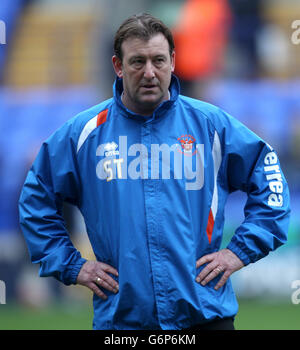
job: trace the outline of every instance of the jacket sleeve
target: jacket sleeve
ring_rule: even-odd
[[[76,155],[73,150],[72,141],[68,133],[68,126],[66,124],[43,144],[37,157],[26,178],[19,201],[19,210],[20,224],[28,247],[32,262],[40,264],[40,276],[44,277],[49,276],[53,276],[62,282],[67,285],[76,283],[77,276],[83,264],[86,260],[82,258],[80,253],[73,245],[67,232],[62,214],[62,207],[64,201],[77,205],[80,197],[80,183],[76,167]]]
[[[224,157],[223,170],[225,174],[225,185],[229,193],[237,190],[241,190],[247,194],[247,198],[244,209],[245,218],[242,224],[238,227],[227,248],[234,252],[243,262],[246,265],[254,262],[260,259],[286,242],[288,230],[290,213],[290,202],[288,185],[281,168],[278,157],[274,149],[246,127],[232,117],[225,113],[225,125],[219,131],[222,135],[223,143]]]

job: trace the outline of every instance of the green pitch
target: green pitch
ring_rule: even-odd
[[[300,304],[296,305],[289,301],[285,303],[281,301],[275,302],[252,301],[240,300],[239,302],[240,308],[235,323],[236,329],[243,330],[300,330]]]
[[[93,313],[91,305],[53,305],[50,307],[39,309],[31,309],[23,307],[6,304],[7,305],[0,305],[0,330],[9,330],[88,330],[92,329],[92,323]],[[295,305],[290,302],[285,303],[279,302],[264,302],[240,300],[240,309],[235,324],[236,329],[241,330],[300,330],[300,304]]]

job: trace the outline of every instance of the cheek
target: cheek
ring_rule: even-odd
[[[131,95],[135,94],[138,89],[138,81],[131,75],[129,76],[125,74],[123,76],[123,87],[125,91]]]
[[[169,71],[167,72],[162,76],[160,82],[161,80],[161,85],[166,88],[168,88],[170,84],[171,80],[171,72]]]
[[[133,72],[135,73],[127,74],[126,79],[127,77],[127,82],[131,87],[131,88],[135,89],[139,84],[142,79],[143,79],[143,75],[141,73]]]

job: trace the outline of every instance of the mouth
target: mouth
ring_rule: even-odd
[[[143,84],[145,85],[141,85],[141,89],[145,91],[149,91],[149,92],[157,88],[158,88],[158,86],[154,84]]]
[[[158,85],[152,84],[144,84],[140,87],[147,88],[153,88],[157,86]]]

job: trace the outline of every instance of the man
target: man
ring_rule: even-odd
[[[146,14],[131,17],[122,24],[116,34],[114,44],[115,54],[111,60],[117,76],[112,98],[80,114],[66,123],[44,143],[27,177],[20,199],[20,220],[33,262],[40,263],[40,276],[53,276],[66,284],[81,284],[94,291],[94,329],[186,329],[192,327],[199,329],[234,329],[233,320],[238,308],[229,277],[234,272],[246,265],[263,257],[286,241],[289,215],[289,195],[286,181],[281,171],[277,155],[271,147],[240,123],[218,108],[200,101],[179,95],[179,83],[173,72],[175,65],[174,42],[169,29],[160,21]],[[84,217],[89,238],[97,261],[86,261],[72,244],[64,225],[61,208],[64,201],[77,205]],[[236,190],[246,191],[248,198],[245,208],[245,220],[237,230],[227,248],[220,250],[224,221],[224,209],[227,195]]]

